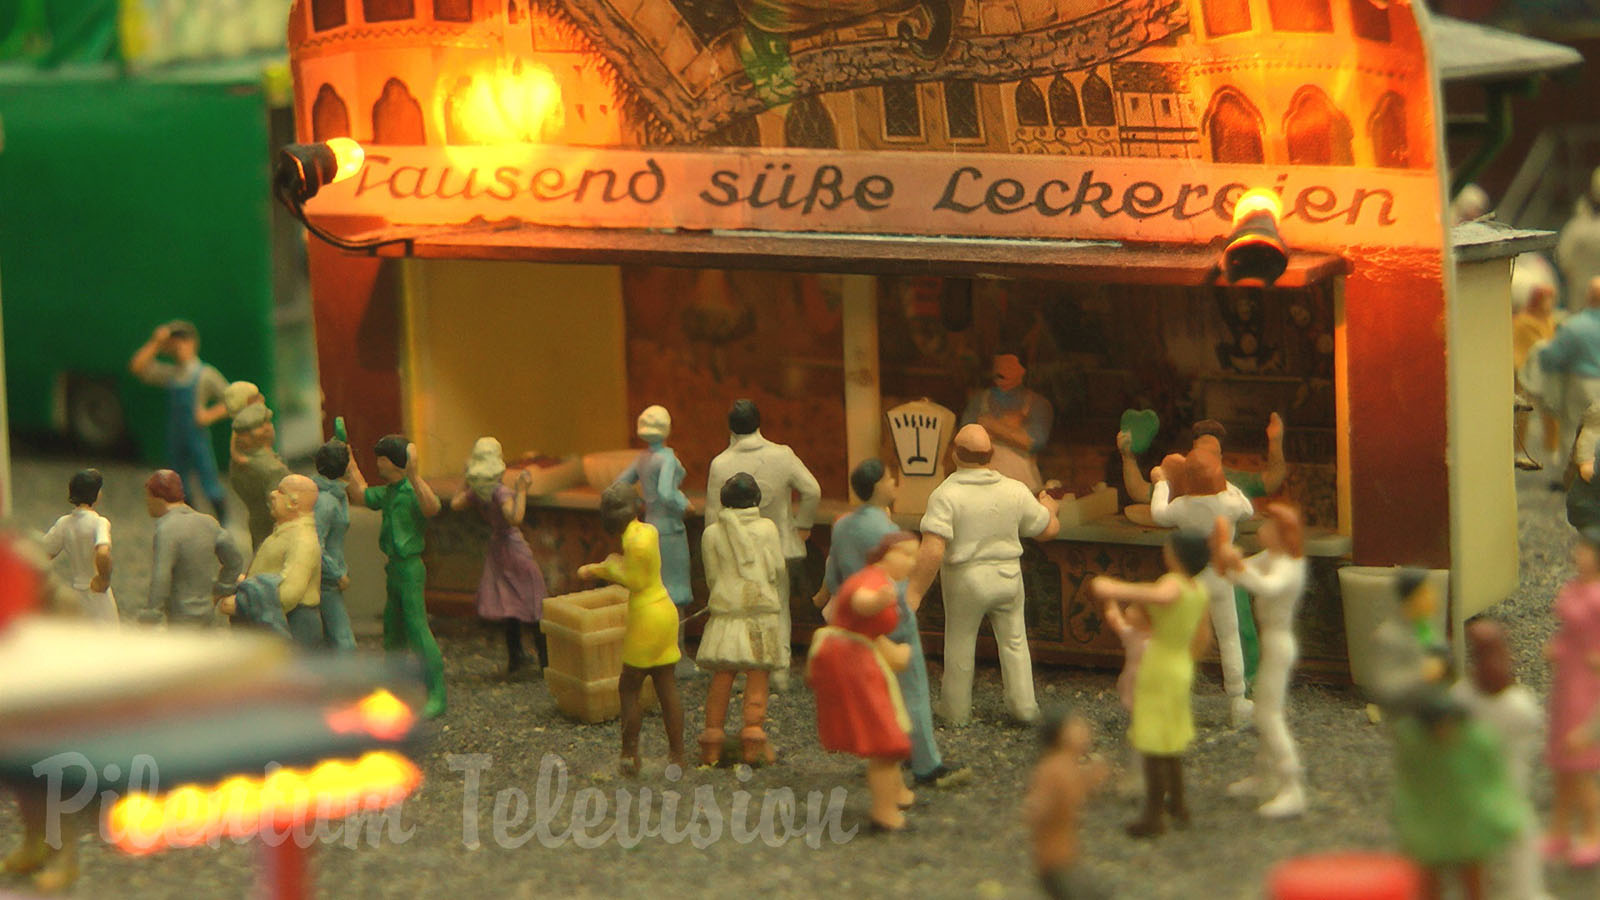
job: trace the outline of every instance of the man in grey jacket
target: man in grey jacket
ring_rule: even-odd
[[[243,556],[228,533],[213,517],[196,511],[186,503],[182,479],[175,471],[164,469],[153,473],[145,484],[147,511],[156,521],[151,582],[147,605],[140,618],[146,620],[165,618],[171,624],[210,626],[220,622],[215,607],[216,598],[232,593],[243,567]]]
[[[788,571],[787,576],[779,579],[779,595],[782,608],[779,640],[784,647],[791,644],[790,596],[792,580],[800,572],[821,494],[819,483],[789,446],[768,441],[760,432],[760,413],[754,401],[742,399],[734,403],[729,413],[730,447],[711,460],[704,512],[706,523],[715,522],[721,509],[720,492],[727,480],[740,472],[748,473],[756,480],[761,492],[760,514],[776,524]],[[773,689],[784,690],[788,684],[788,671],[781,670],[773,675]]]

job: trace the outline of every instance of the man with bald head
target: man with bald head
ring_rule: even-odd
[[[953,725],[964,725],[970,721],[976,635],[985,616],[989,619],[999,653],[1007,710],[1017,721],[1032,722],[1039,718],[1024,620],[1024,587],[1021,573],[1022,537],[1050,540],[1059,532],[1058,502],[1042,490],[1037,497],[1023,483],[990,468],[995,446],[981,424],[963,426],[954,439],[956,470],[930,495],[921,525],[923,536],[917,565],[909,580],[906,603],[915,612],[937,573],[941,578],[945,614],[944,665],[939,711]]]
[[[319,488],[313,480],[303,475],[291,474],[281,479],[276,488],[269,493],[268,500],[275,526],[259,547],[247,573],[248,578],[264,575],[278,575],[277,597],[293,639],[302,646],[319,647],[324,643],[319,606],[320,601],[321,549],[316,530],[314,514]],[[241,612],[231,597],[218,607],[237,617]]]
[[[1558,379],[1561,385],[1559,410],[1562,421],[1562,433],[1575,436],[1581,427],[1584,413],[1593,402],[1600,401],[1600,276],[1589,281],[1586,307],[1565,320],[1538,355],[1539,366],[1545,373]],[[1561,489],[1568,459],[1557,460],[1555,489]],[[1570,455],[1570,445],[1562,451]]]

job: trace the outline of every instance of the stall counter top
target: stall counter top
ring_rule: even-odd
[[[1119,514],[1078,525],[1063,527],[1055,540],[1130,545],[1161,546],[1169,529],[1137,525]],[[586,486],[545,495],[528,497],[530,507],[590,510],[599,510],[600,493]],[[1351,553],[1351,538],[1328,529],[1312,528],[1307,530],[1305,546],[1307,555],[1314,557],[1344,557]],[[853,509],[853,505],[835,500],[823,499],[818,505],[816,526],[829,527],[834,520]],[[460,488],[460,478],[429,480],[441,497],[447,497]],[[896,524],[909,530],[917,529],[921,517],[913,514],[896,514],[891,517]],[[1248,526],[1240,537],[1241,549],[1253,553],[1258,546]],[[691,505],[690,516],[699,516],[703,509],[703,496],[690,493]]]

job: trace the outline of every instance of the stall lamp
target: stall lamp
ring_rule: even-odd
[[[280,153],[274,179],[274,191],[278,199],[313,235],[334,246],[348,250],[367,250],[393,243],[403,243],[406,239],[381,239],[366,241],[351,241],[333,234],[309,221],[304,210],[304,203],[315,196],[324,187],[351,177],[360,172],[365,160],[365,151],[357,141],[345,137],[336,137],[320,143],[286,145]]]
[[[1220,267],[1223,278],[1227,283],[1256,282],[1270,286],[1286,271],[1288,249],[1280,237],[1278,226],[1282,213],[1282,201],[1275,192],[1264,188],[1256,188],[1245,192],[1235,204],[1232,231],[1224,250]]]

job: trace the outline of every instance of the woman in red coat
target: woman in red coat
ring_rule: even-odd
[[[869,565],[840,586],[830,624],[815,632],[808,661],[807,675],[816,696],[819,738],[824,748],[868,759],[868,783],[872,798],[871,824],[878,830],[899,830],[905,826],[904,809],[912,804],[915,795],[903,783],[900,762],[910,756],[909,719],[894,673],[909,664],[910,647],[892,642],[886,637],[898,623],[897,597],[914,565],[920,545],[917,536],[907,532],[897,532],[884,538],[869,557]]]

